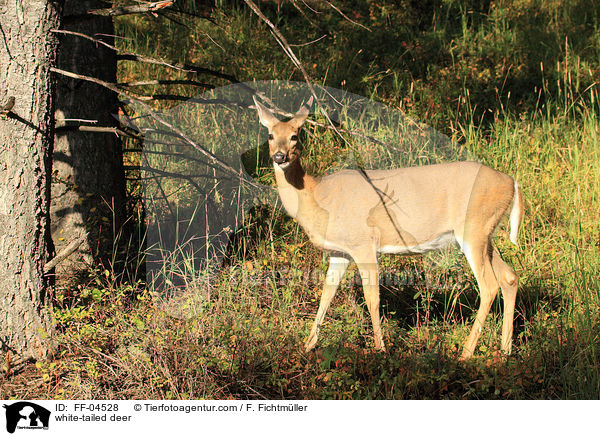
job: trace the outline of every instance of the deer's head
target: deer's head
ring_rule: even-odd
[[[308,102],[304,104],[294,116],[294,117],[287,121],[281,121],[274,116],[272,112],[254,98],[259,118],[261,124],[268,128],[269,136],[269,153],[271,158],[275,165],[284,170],[292,163],[300,158],[301,154],[301,146],[298,140],[298,131],[305,121],[309,113],[309,109],[312,104],[313,98],[311,97]]]

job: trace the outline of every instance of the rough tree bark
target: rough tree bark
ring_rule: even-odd
[[[49,224],[48,219],[50,154],[52,150],[53,126],[50,69],[55,60],[56,44],[50,30],[59,24],[60,2],[51,0],[14,0],[0,2],[0,99],[2,103],[14,96],[15,105],[0,121],[0,260],[0,346],[5,357],[8,351],[19,358],[44,358],[51,349],[50,335],[51,327],[50,316],[45,307],[46,285],[43,272],[49,249]]]
[[[57,80],[56,113],[57,124],[53,160],[53,173],[51,215],[53,238],[57,253],[77,239],[83,240],[79,250],[57,266],[57,275],[69,275],[78,270],[85,269],[93,260],[106,261],[113,250],[113,240],[122,227],[125,217],[125,179],[122,160],[122,146],[120,140],[115,134],[74,131],[73,126],[90,123],[79,121],[62,121],[70,119],[92,120],[96,126],[116,126],[117,122],[112,114],[117,114],[118,98],[114,93],[96,84],[59,76]],[[58,63],[60,69],[98,78],[111,83],[116,82],[116,52],[74,35],[62,35]],[[111,17],[95,16],[82,17],[88,10],[106,7],[106,2],[95,0],[66,0],[64,8],[64,29],[89,35],[113,44],[114,27]],[[70,20],[69,16],[78,18]]]

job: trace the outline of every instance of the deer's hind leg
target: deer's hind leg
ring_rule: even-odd
[[[480,304],[472,327],[469,336],[465,342],[462,354],[460,359],[465,360],[471,357],[474,352],[477,343],[482,331],[482,329],[492,304],[497,294],[499,288],[499,284],[494,273],[491,261],[491,254],[492,246],[487,235],[484,240],[476,240],[464,241],[461,245],[467,259],[477,281],[480,292]]]
[[[352,255],[357,264],[360,273],[365,300],[371,317],[375,346],[376,350],[385,351],[385,345],[382,334],[380,318],[380,304],[379,281],[377,258],[375,249],[362,252],[357,254]]]
[[[466,359],[472,356],[493,301],[500,287],[499,279],[492,265],[495,250],[490,239],[493,232],[512,203],[514,194],[514,180],[510,177],[486,167],[482,166],[473,185],[465,215],[464,228],[455,230],[455,234],[475,276],[480,290],[480,305],[471,332],[465,343],[461,359]],[[506,271],[502,260],[497,256],[495,263],[502,272],[499,276],[504,276]],[[506,309],[511,309],[509,304]]]
[[[501,345],[501,349],[505,354],[510,354],[512,349],[513,325],[515,304],[519,281],[517,275],[509,265],[504,262],[496,248],[494,246],[492,254],[492,266],[497,280],[501,289],[504,303],[503,323]]]

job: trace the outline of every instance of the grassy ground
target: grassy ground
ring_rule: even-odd
[[[424,2],[356,1],[342,2],[349,17],[371,28],[369,33],[330,10],[308,20],[290,5],[260,4],[294,44],[329,35],[325,40],[294,49],[318,82],[368,96],[402,110],[448,134],[486,164],[515,177],[523,188],[526,210],[518,249],[508,244],[504,229],[497,236],[499,249],[521,277],[515,323],[514,354],[507,358],[498,353],[502,301],[496,300],[473,359],[465,363],[456,361],[478,304],[476,284],[464,259],[453,251],[414,257],[381,257],[384,270],[426,279],[382,285],[383,329],[389,351],[383,354],[373,351],[370,325],[359,286],[352,268],[331,306],[316,351],[305,355],[300,349],[318,305],[322,277],[307,271],[325,271],[327,258],[310,244],[300,228],[279,209],[264,209],[254,215],[242,249],[210,279],[212,284],[190,278],[196,289],[183,317],[177,318],[146,291],[142,282],[120,284],[109,268],[90,272],[89,279],[78,286],[57,289],[54,295],[59,345],[57,356],[5,381],[2,396],[53,398],[206,398],[403,399],[426,398],[481,399],[598,398],[600,394],[600,223],[600,113],[598,89],[600,61],[599,7],[590,1]],[[165,21],[139,17],[121,18],[118,23],[122,46],[141,52],[191,62],[232,73],[239,79],[301,79],[260,22],[243,8],[226,6],[214,12],[214,22],[190,20],[187,28]],[[183,78],[168,70],[122,61],[119,72],[121,82],[150,78]],[[335,146],[313,143],[311,168],[319,173],[336,154]],[[170,87],[169,91],[194,96],[199,89]],[[168,88],[156,87],[143,90],[160,94]]]

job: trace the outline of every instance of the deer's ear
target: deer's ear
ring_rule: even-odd
[[[272,112],[263,105],[257,100],[254,95],[253,98],[257,111],[259,117],[260,123],[266,127],[271,130],[273,126],[280,122],[277,118],[273,116]]]
[[[313,97],[311,96],[308,101],[301,107],[295,115],[290,121],[295,128],[301,127],[304,123],[310,112],[310,108],[313,102]]]

